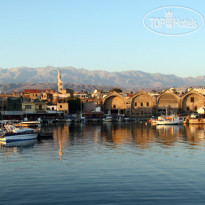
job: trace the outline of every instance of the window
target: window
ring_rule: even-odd
[[[197,106],[195,106],[195,111],[197,111]]]
[[[147,107],[149,107],[149,102],[147,102]]]
[[[113,105],[114,110],[116,107],[116,105]]]
[[[187,111],[189,111],[189,107],[187,107]]]
[[[39,110],[42,110],[42,105],[39,105]]]
[[[143,102],[141,102],[141,108],[143,106]]]
[[[62,108],[62,105],[60,105],[60,108]]]
[[[54,107],[52,107],[52,110],[54,110]]]
[[[30,105],[25,105],[25,109],[27,110],[28,109],[32,109],[32,106]]]
[[[135,101],[135,106],[137,106],[137,103]]]
[[[194,102],[194,97],[191,97],[191,102]]]

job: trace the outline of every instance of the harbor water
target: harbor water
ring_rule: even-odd
[[[205,125],[173,126],[152,126],[135,122],[114,123],[109,122],[105,123],[76,123],[70,124],[66,123],[40,128],[44,133],[52,133],[52,137],[43,138],[38,141],[28,141],[17,144],[8,144],[0,146],[0,204],[13,204],[17,205],[32,204],[114,204],[143,204],[150,205],[155,204],[159,205],[163,204],[205,204]]]

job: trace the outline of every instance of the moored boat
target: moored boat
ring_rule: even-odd
[[[152,116],[148,121],[151,125],[156,125],[158,119],[156,117]]]
[[[112,116],[106,116],[106,118],[103,118],[103,121],[106,122],[112,122],[113,120]]]
[[[185,120],[178,118],[180,117],[175,115],[171,115],[169,116],[162,116],[158,117],[158,120],[156,121],[156,125],[176,125],[183,124],[183,121]]]
[[[20,126],[25,127],[39,127],[41,123],[39,122],[41,121],[23,121],[19,123]]]
[[[38,133],[39,132],[35,132],[34,129],[28,128],[21,128],[23,129],[17,128],[13,125],[5,125],[4,128],[5,126],[5,130],[2,135],[1,133],[0,141],[3,142],[10,142],[17,141],[30,140],[37,139]]]

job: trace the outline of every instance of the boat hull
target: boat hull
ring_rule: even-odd
[[[12,142],[17,141],[32,140],[37,139],[38,133],[27,133],[25,134],[16,134],[6,135],[2,138],[0,140],[2,142]]]
[[[188,124],[205,124],[205,118],[198,118],[194,119],[190,119],[188,120]]]
[[[183,124],[183,120],[181,120],[177,121],[179,120],[175,121],[164,120],[162,121],[156,121],[156,124],[159,125],[178,125]]]

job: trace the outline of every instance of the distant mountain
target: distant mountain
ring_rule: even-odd
[[[57,85],[56,83],[2,83],[4,84],[0,84],[0,91],[2,91],[2,93],[13,93],[14,91],[17,92],[22,92],[26,89],[55,89],[56,91],[58,90]],[[78,84],[74,84],[68,83],[70,84],[64,84],[64,87],[72,89],[77,92],[84,90],[82,91],[87,91],[90,93],[91,93],[96,89],[100,89],[106,91],[110,90],[110,89],[114,88],[113,86],[109,86],[91,85]],[[129,89],[125,89],[124,91],[130,91]]]
[[[111,86],[125,88],[131,88],[135,89],[151,87],[151,88],[166,87],[180,87],[201,86],[205,86],[205,76],[182,78],[175,75],[171,75],[155,73],[148,73],[140,71],[133,70],[120,72],[110,72],[99,70],[91,71],[84,69],[78,69],[71,67],[53,67],[49,66],[47,67],[31,68],[27,67],[23,67],[4,69],[0,68],[0,84],[8,83],[16,84],[14,87],[19,83],[29,83],[32,88],[32,83],[38,83],[42,83],[49,86],[51,85],[48,83],[54,83],[56,88],[57,78],[57,73],[59,68],[61,71],[61,76],[64,84],[68,83],[81,85],[80,88],[86,85],[93,86]]]

